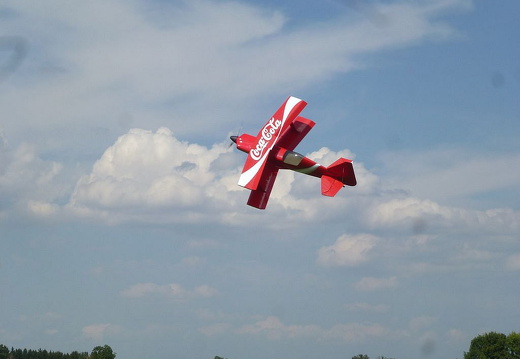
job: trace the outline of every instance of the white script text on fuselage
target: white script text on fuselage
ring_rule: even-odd
[[[264,151],[269,143],[277,132],[281,125],[283,121],[273,118],[270,120],[261,131],[261,136],[257,143],[255,148],[250,151],[251,157],[255,160],[259,160],[262,156]]]

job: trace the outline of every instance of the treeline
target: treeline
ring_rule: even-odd
[[[63,353],[59,351],[48,351],[44,349],[32,350],[34,349],[17,349],[11,348],[11,351],[4,345],[0,344],[0,359],[89,359],[89,352],[80,352],[74,351],[70,353]]]
[[[107,345],[95,347],[90,354],[87,352],[80,352],[74,351],[70,353],[63,353],[59,351],[48,351],[44,349],[32,350],[34,349],[16,349],[12,348],[9,350],[7,346],[0,344],[0,359],[115,359],[116,355],[113,351],[111,347]]]

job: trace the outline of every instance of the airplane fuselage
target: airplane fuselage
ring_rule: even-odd
[[[287,169],[316,177],[320,177],[326,173],[326,167],[294,151],[290,151],[284,148],[275,145],[271,151],[269,159],[275,161],[271,162],[279,169]],[[255,141],[255,137],[248,134],[244,134],[240,136],[231,136],[230,139],[237,144],[237,148],[243,152],[248,153],[251,151]]]

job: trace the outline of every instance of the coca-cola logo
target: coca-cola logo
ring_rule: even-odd
[[[253,148],[250,152],[251,157],[255,160],[259,160],[262,156],[269,143],[280,127],[283,121],[271,117],[271,119],[264,127],[261,132],[261,136],[257,143],[255,148]]]

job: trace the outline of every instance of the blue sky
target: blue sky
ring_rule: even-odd
[[[0,342],[11,347],[86,352],[107,342],[122,358],[214,358],[349,358],[360,353],[401,358],[461,358],[473,337],[486,331],[519,331],[520,211],[520,105],[520,51],[517,44],[520,3],[458,0],[391,1],[210,1],[94,1],[79,3],[56,0],[40,3],[6,0],[0,7]],[[246,155],[229,146],[228,136],[240,130],[254,135],[290,94],[309,102],[302,114],[317,123],[297,150],[326,166],[341,156],[354,159],[359,186],[344,189],[333,199],[321,197],[318,179],[287,172],[279,174],[267,211],[247,207],[248,191],[236,185]]]

